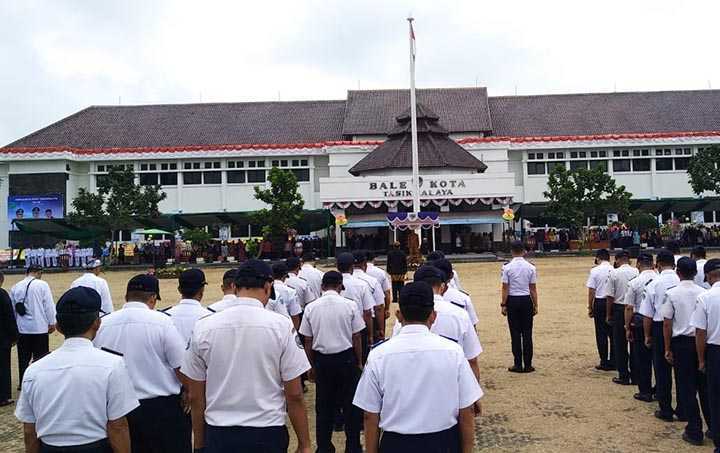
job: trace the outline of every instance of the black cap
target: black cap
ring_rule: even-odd
[[[237,276],[238,272],[238,269],[231,269],[227,271],[226,271],[223,276],[223,281],[230,280],[234,281]]]
[[[677,272],[687,277],[694,277],[697,273],[697,266],[696,261],[688,257],[682,257],[677,261],[676,268]]]
[[[518,252],[525,251],[525,246],[523,242],[518,240],[515,240],[511,242],[511,251]]]
[[[402,308],[404,306],[427,307],[434,307],[434,294],[431,286],[427,283],[423,281],[415,281],[404,286],[400,293],[399,304]]]
[[[414,275],[413,280],[417,282],[421,281],[430,283],[431,284],[435,282],[446,282],[445,274],[439,269],[433,265],[426,264],[417,269]]]
[[[340,272],[331,270],[327,272],[323,275],[322,281],[322,285],[335,286],[343,283],[343,277]]]
[[[637,262],[641,264],[648,265],[652,265],[653,263],[654,258],[653,258],[652,254],[645,252],[638,254]]]
[[[443,252],[437,250],[428,254],[427,259],[429,261],[434,261],[436,260],[445,258],[445,256]]]
[[[715,271],[720,270],[720,259],[716,258],[715,258],[708,260],[704,265],[704,272],[706,276],[710,273]]]
[[[181,273],[178,279],[180,289],[185,290],[194,291],[198,290],[202,287],[207,285],[206,277],[203,271],[199,269],[195,268],[191,268],[186,270]]]
[[[43,270],[43,267],[38,265],[32,264],[29,267],[28,265],[26,272],[28,273],[35,272],[39,272]]]
[[[273,263],[271,270],[272,268],[272,276],[277,279],[280,278],[285,278],[288,274],[288,268],[285,264],[284,262]]]
[[[615,255],[616,258],[629,258],[630,255],[628,251],[626,250],[619,250]]]
[[[140,274],[135,276],[130,279],[127,285],[127,291],[138,291],[152,293],[156,294],[158,300],[161,300],[159,286],[159,280],[155,276],[147,274]]]
[[[609,257],[609,255],[610,255],[608,250],[603,248],[596,251],[595,256],[598,258],[602,258]]]
[[[272,281],[273,279],[273,270],[268,264],[260,260],[254,259],[250,259],[243,263],[236,271],[236,278],[254,278],[259,280]]]
[[[299,268],[301,265],[301,261],[299,258],[295,257],[291,257],[286,259],[285,263],[287,267],[289,270],[293,270]]]
[[[367,260],[367,255],[365,251],[361,250],[357,250],[352,253],[354,261],[354,264],[362,264],[366,262]]]
[[[658,251],[656,259],[659,264],[667,264],[665,265],[675,264],[675,259],[673,253],[668,250],[665,249]]]
[[[706,251],[705,247],[698,245],[693,248],[691,252],[693,256],[698,257],[704,258],[706,255]]]
[[[101,311],[101,298],[98,292],[91,288],[79,286],[71,289],[67,291],[62,295],[57,303],[56,308],[58,314],[67,313],[89,313]]]
[[[444,275],[444,281],[449,281],[453,276],[453,267],[450,261],[445,258],[443,258],[434,261],[428,264],[432,265],[439,269]]]
[[[339,267],[343,267],[352,266],[354,263],[354,258],[353,254],[348,252],[344,252],[344,253],[339,254],[336,259],[337,266]]]

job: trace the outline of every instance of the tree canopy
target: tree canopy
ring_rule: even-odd
[[[269,171],[268,178],[271,187],[265,189],[255,186],[255,198],[265,203],[271,207],[259,210],[255,215],[255,221],[263,225],[263,234],[277,237],[286,235],[288,230],[297,228],[302,215],[304,201],[300,193],[296,176],[290,171],[274,167]]]
[[[568,227],[583,228],[588,217],[593,218],[611,213],[626,214],[629,209],[629,202],[632,196],[623,185],[617,186],[615,180],[601,169],[590,170],[586,169],[567,170],[564,166],[556,166],[550,173],[548,183],[548,190],[543,193],[548,200],[547,215],[556,218],[561,226]]]
[[[691,159],[687,170],[690,178],[690,184],[694,192],[698,195],[706,191],[716,192],[720,192],[720,146],[714,145],[708,148],[700,149]]]
[[[644,211],[640,210],[635,210],[626,217],[625,223],[633,229],[642,232],[658,228],[658,222],[657,218],[653,215]]]

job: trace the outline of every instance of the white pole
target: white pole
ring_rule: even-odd
[[[434,224],[432,227],[432,251],[435,251],[436,249],[436,235],[435,230],[436,228]]]
[[[416,213],[420,212],[419,172],[417,132],[416,92],[415,87],[415,38],[412,24],[414,20],[411,16],[408,20],[410,36],[410,99],[411,121],[412,176],[413,212]],[[418,237],[418,245],[421,241],[420,227],[415,229],[415,233]]]

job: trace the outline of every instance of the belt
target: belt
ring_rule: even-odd
[[[106,452],[108,453],[112,452],[108,439],[101,439],[101,440],[87,444],[76,446],[52,446],[40,441],[41,444],[40,453],[65,453],[69,452],[78,453],[84,452],[93,453],[102,453]]]

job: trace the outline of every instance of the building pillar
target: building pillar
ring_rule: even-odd
[[[495,223],[497,224],[492,224],[492,228],[493,242],[502,242],[503,240],[503,224],[501,223]]]

